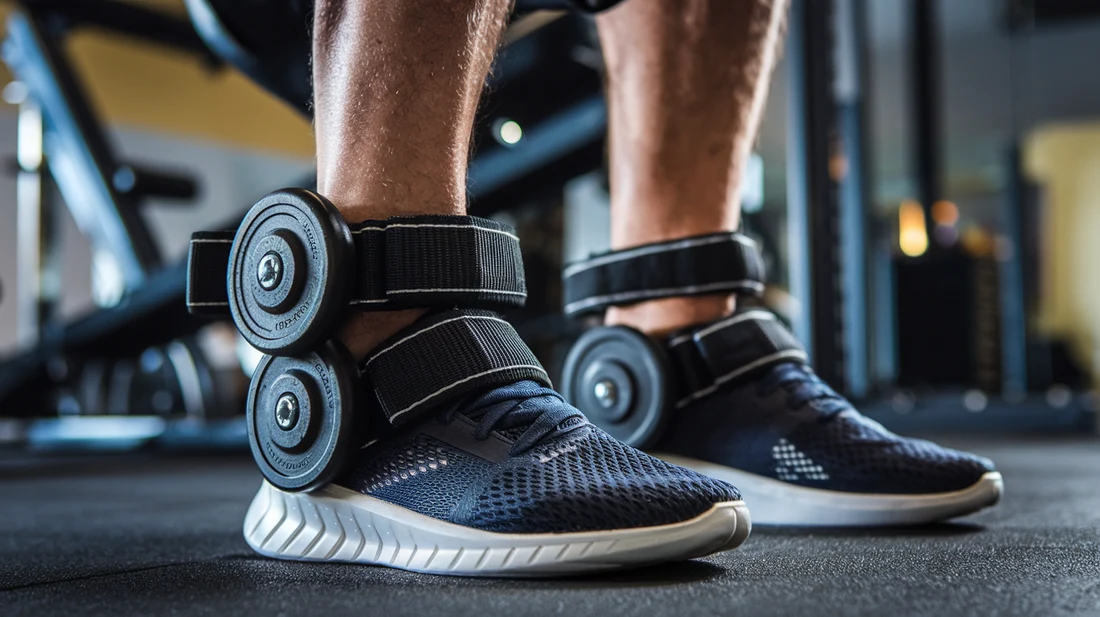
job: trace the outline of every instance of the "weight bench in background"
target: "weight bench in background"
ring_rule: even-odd
[[[271,10],[241,17],[240,7],[258,5],[234,0],[186,1],[196,27],[159,12],[111,0],[22,0],[9,19],[4,59],[42,111],[44,129],[55,135],[53,159],[70,161],[69,173],[53,174],[63,196],[90,195],[95,199],[65,199],[77,220],[89,220],[93,244],[110,247],[126,268],[126,292],[118,306],[97,310],[71,322],[49,324],[42,330],[39,344],[0,361],[0,409],[7,416],[53,416],[57,411],[56,390],[66,378],[49,369],[59,357],[76,366],[93,359],[129,357],[193,334],[207,322],[189,315],[184,306],[185,263],[165,264],[144,223],[138,203],[146,196],[189,197],[197,190],[193,180],[149,171],[119,162],[60,44],[69,32],[83,27],[107,28],[185,51],[206,65],[233,64],[304,115],[309,113],[309,34],[301,19],[307,7],[295,0],[270,0]],[[506,211],[526,199],[602,165],[606,119],[598,61],[587,22],[574,13],[543,19],[533,15],[514,22],[510,42],[499,58],[475,134],[476,154],[470,169],[471,211],[484,216]],[[500,118],[516,121],[523,127],[523,139],[514,145],[497,139]],[[576,7],[582,0],[520,0],[518,10]],[[276,54],[262,46],[278,42]]]

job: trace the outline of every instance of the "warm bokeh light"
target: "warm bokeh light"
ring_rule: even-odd
[[[923,210],[920,204],[914,200],[904,200],[899,207],[899,245],[902,252],[909,257],[917,257],[922,255],[927,251],[929,242]]]
[[[835,182],[841,182],[847,175],[849,166],[847,157],[842,152],[836,152],[829,158],[829,171],[831,179]]]
[[[969,254],[978,257],[986,257],[994,255],[996,244],[996,238],[988,231],[979,227],[975,226],[966,228],[963,233],[961,239],[962,248]]]
[[[952,226],[956,225],[959,219],[959,210],[956,204],[950,201],[942,200],[934,203],[932,209],[931,215],[933,220],[937,225],[948,226]]]

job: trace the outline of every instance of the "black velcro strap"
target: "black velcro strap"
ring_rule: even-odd
[[[228,315],[227,270],[235,231],[208,231],[194,233],[191,238],[189,248],[186,293],[186,303],[189,313],[213,317]]]
[[[496,314],[488,311],[454,310],[435,313],[421,319],[379,345],[376,351],[363,362],[362,371],[372,386],[384,416],[394,425],[406,423],[425,412],[492,387],[510,384],[520,380],[533,380],[547,387],[551,385],[547,373],[511,325]]]
[[[763,293],[765,276],[764,267],[755,242],[741,233],[724,232],[659,243],[605,253],[566,267],[563,273],[564,313],[571,316],[600,312],[611,306],[627,305],[653,299],[729,292],[757,295]]]
[[[673,335],[668,341],[669,353],[676,371],[677,408],[713,392],[720,386],[761,368],[784,362],[807,362],[807,354],[795,337],[771,312],[761,309],[749,309],[709,325]]]
[[[351,305],[368,310],[439,306],[459,306],[473,308],[519,307],[525,303],[526,289],[519,239],[511,227],[488,219],[465,216],[418,216],[393,218],[351,226],[358,256],[359,272]]]
[[[357,253],[357,271],[348,279],[354,290],[350,305],[361,310],[390,310],[413,307],[458,306],[477,308],[506,308],[523,306],[526,298],[526,287],[518,237],[511,227],[488,219],[465,216],[392,217],[382,221],[370,221],[351,226]],[[229,315],[227,280],[230,252],[236,232],[195,232],[190,242],[187,305],[191,313],[218,316]]]

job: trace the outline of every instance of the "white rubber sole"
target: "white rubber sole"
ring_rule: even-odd
[[[819,526],[900,526],[926,524],[970,514],[997,503],[1003,491],[1003,481],[1000,472],[988,472],[970,487],[958,491],[916,495],[860,494],[803,487],[727,467],[693,459],[657,453],[653,456],[730,483],[739,489],[752,510],[754,523],[764,525]]]
[[[694,519],[665,526],[592,532],[549,534],[507,534],[488,532],[444,522],[342,487],[329,486],[310,493],[286,493],[264,482],[247,512],[243,530],[248,545],[262,555],[282,559],[383,565],[418,572],[467,576],[542,577],[605,571],[700,557],[739,546],[749,535],[751,524],[747,507],[740,501],[719,503]]]

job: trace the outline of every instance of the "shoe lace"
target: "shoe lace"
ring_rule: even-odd
[[[797,363],[782,363],[773,367],[758,380],[757,391],[762,396],[768,396],[782,387],[787,393],[786,403],[789,408],[796,409],[813,402],[816,409],[834,415],[851,407],[846,399],[837,393],[808,367]]]
[[[586,424],[584,417],[578,410],[567,404],[561,395],[532,381],[523,381],[507,387],[497,388],[479,396],[468,399],[444,412],[442,420],[449,423],[459,414],[477,422],[473,438],[480,440],[487,439],[494,430],[524,429],[508,451],[513,456],[523,453],[550,437],[568,432]]]

